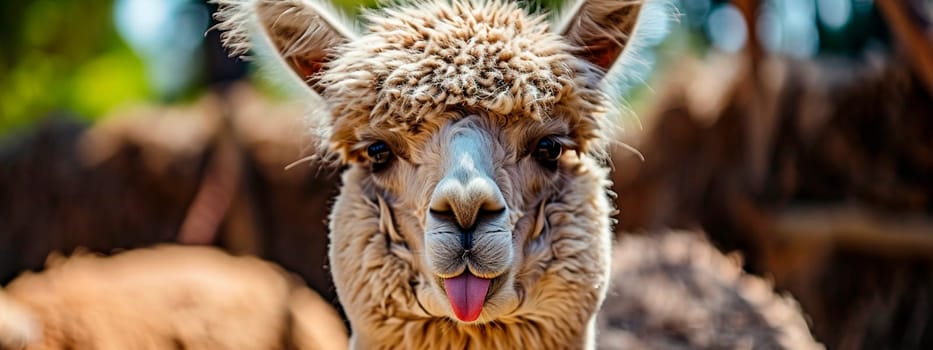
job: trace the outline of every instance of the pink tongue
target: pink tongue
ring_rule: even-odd
[[[454,312],[458,319],[465,322],[470,322],[476,320],[482,311],[490,280],[477,277],[467,271],[459,276],[452,278],[445,279],[444,282],[447,295]]]

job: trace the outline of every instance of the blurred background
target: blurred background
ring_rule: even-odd
[[[742,254],[745,270],[773,281],[775,289],[795,296],[809,317],[815,336],[832,349],[933,349],[933,16],[933,2],[921,0],[673,0],[674,15],[644,23],[644,47],[627,63],[621,103],[634,112],[613,156],[620,234],[645,234],[671,228],[704,230],[721,251]],[[274,84],[263,81],[249,63],[227,57],[212,26],[213,5],[197,0],[3,0],[0,9],[0,286],[26,269],[39,269],[51,251],[71,252],[78,246],[105,253],[163,242],[218,245],[234,252],[261,255],[299,274],[328,300],[337,301],[326,267],[326,213],[336,190],[336,169],[289,165],[311,153],[301,125],[302,107],[284,97]],[[337,1],[351,16],[376,2]],[[557,7],[560,0],[549,0],[529,6]]]

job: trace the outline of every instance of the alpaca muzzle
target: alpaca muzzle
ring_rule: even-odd
[[[447,154],[443,175],[435,187],[430,198],[425,239],[428,264],[438,278],[439,287],[443,289],[455,317],[462,322],[475,322],[481,315],[493,282],[510,268],[512,261],[512,236],[508,221],[508,208],[504,197],[493,176],[494,170],[490,160],[491,149],[488,135],[477,129],[469,121],[462,121],[446,134]]]
[[[493,176],[494,170],[488,155],[492,153],[490,137],[467,119],[452,126],[444,136],[447,154],[444,163],[443,174],[431,194],[428,206],[425,234],[427,258],[435,274],[440,277],[450,279],[467,274],[483,279],[490,279],[505,273],[512,261],[512,237],[506,200]]]

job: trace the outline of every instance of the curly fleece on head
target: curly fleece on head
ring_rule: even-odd
[[[500,115],[520,115],[538,119],[543,118],[554,105],[578,98],[574,91],[593,87],[599,81],[597,76],[570,53],[571,47],[552,31],[542,16],[529,16],[513,3],[497,2],[479,3],[467,1],[451,3],[434,2],[383,10],[367,15],[369,34],[361,39],[343,47],[323,75],[322,85],[326,86],[324,97],[335,107],[335,114],[341,116],[363,114],[378,122],[392,120],[403,122],[416,121],[447,106],[458,105],[481,108]],[[583,93],[592,99],[598,98],[593,90]]]
[[[334,133],[331,138],[337,148],[346,150],[357,142],[355,131],[361,124],[404,131],[452,107],[476,108],[503,117],[542,120],[555,113],[572,120],[583,140],[594,138],[607,97],[598,89],[600,74],[596,68],[572,55],[573,47],[552,31],[544,16],[531,16],[514,4],[501,1],[462,1],[458,2],[424,2],[369,13],[365,17],[368,23],[366,36],[341,47],[320,77],[319,83],[333,115]]]
[[[332,148],[347,157],[358,140],[357,132],[362,125],[405,132],[415,129],[417,124],[440,114],[446,109],[463,107],[479,109],[501,117],[543,120],[557,113],[571,121],[583,150],[604,131],[612,128],[605,117],[609,99],[600,89],[603,69],[573,55],[581,49],[554,31],[544,15],[530,15],[514,3],[499,0],[423,1],[366,12],[364,33],[344,43],[313,18],[323,15],[305,10],[308,1],[258,1],[255,13],[247,8],[248,1],[222,0],[219,15],[226,45],[239,55],[257,42],[249,35],[257,24],[270,34],[271,43],[281,54],[281,59],[319,92],[327,103],[329,116],[323,125]],[[291,14],[287,16],[262,15],[263,11]],[[326,56],[319,48],[327,47]],[[305,75],[306,70],[318,73]]]

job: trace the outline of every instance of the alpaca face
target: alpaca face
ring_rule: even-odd
[[[521,289],[515,284],[516,274],[524,270],[526,262],[522,255],[524,247],[535,242],[546,225],[540,213],[579,166],[576,143],[570,135],[570,121],[556,114],[547,121],[511,118],[486,112],[462,109],[443,113],[433,118],[422,139],[409,135],[409,142],[398,142],[399,133],[381,133],[375,130],[368,137],[366,161],[357,168],[365,174],[363,182],[369,196],[385,203],[384,226],[396,227],[400,240],[415,254],[415,280],[424,284],[417,298],[430,314],[441,315],[463,322],[490,321],[514,311],[520,303]],[[603,196],[601,187],[595,187],[596,195]]]
[[[385,321],[392,318],[417,319],[444,318],[471,325],[529,319],[558,321],[571,331],[546,335],[554,337],[581,337],[604,294],[608,276],[609,206],[605,196],[605,171],[594,159],[602,155],[603,131],[611,127],[608,97],[599,87],[628,41],[641,5],[640,1],[596,0],[573,2],[567,15],[550,23],[544,15],[532,14],[511,2],[492,0],[423,1],[367,13],[363,32],[345,24],[325,6],[313,0],[220,0],[225,43],[237,53],[251,48],[276,52],[272,59],[291,71],[324,101],[322,110],[308,117],[321,136],[322,147],[349,166],[331,218],[331,266],[341,299],[357,335],[364,337],[403,324]]]

